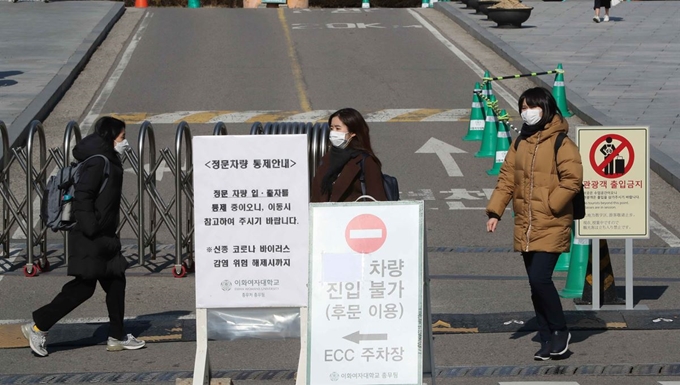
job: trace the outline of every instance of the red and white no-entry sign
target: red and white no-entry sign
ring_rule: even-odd
[[[589,154],[589,159],[591,166],[596,173],[601,176],[609,179],[618,178],[628,173],[631,169],[634,163],[635,157],[633,146],[629,140],[623,136],[614,133],[604,135],[597,139],[591,147]]]
[[[383,221],[377,216],[369,214],[363,214],[357,216],[350,221],[347,226],[345,232],[345,236],[347,243],[351,249],[358,253],[367,254],[375,252],[384,244],[387,234],[386,227]]]

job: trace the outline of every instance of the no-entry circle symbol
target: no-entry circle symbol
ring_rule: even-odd
[[[596,140],[590,149],[589,158],[590,165],[597,174],[605,178],[612,179],[621,177],[630,171],[634,162],[635,155],[633,147],[630,141],[626,138],[617,134],[606,134]]]
[[[351,220],[346,227],[345,236],[347,243],[351,249],[358,253],[369,254],[378,250],[385,242],[387,234],[386,227],[383,221],[377,216],[370,214],[361,214]]]

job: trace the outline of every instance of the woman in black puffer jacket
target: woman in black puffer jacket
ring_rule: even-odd
[[[123,324],[126,286],[125,269],[127,264],[121,254],[121,245],[117,232],[123,180],[123,167],[117,153],[122,154],[128,145],[125,139],[125,122],[111,117],[101,117],[95,124],[95,132],[81,140],[74,148],[73,155],[82,164],[72,203],[72,213],[75,217],[76,225],[69,233],[70,250],[67,274],[76,278],[64,285],[61,292],[48,304],[33,312],[34,323],[23,325],[22,330],[34,353],[40,356],[47,356],[45,345],[48,330],[61,319],[92,296],[98,281],[106,293],[106,301],[110,322],[107,350],[112,351],[143,348],[144,342],[125,332]]]

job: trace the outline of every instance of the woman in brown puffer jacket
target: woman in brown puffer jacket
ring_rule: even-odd
[[[555,142],[559,134],[568,132],[568,123],[560,113],[555,100],[549,91],[540,87],[527,90],[521,95],[518,106],[524,123],[516,143],[512,144],[501,168],[497,184],[486,210],[488,218],[487,231],[493,232],[512,198],[514,215],[514,249],[522,253],[531,289],[531,296],[537,319],[541,348],[533,357],[537,360],[548,360],[552,356],[560,356],[567,352],[570,338],[559,296],[552,280],[552,274],[560,253],[569,251],[573,216],[572,200],[581,187],[583,174],[581,159],[577,146],[568,138],[564,139],[560,148],[555,155]]]

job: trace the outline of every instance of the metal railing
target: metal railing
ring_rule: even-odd
[[[121,158],[123,165],[130,164],[130,169],[136,176],[135,194],[131,196],[125,193],[121,196],[121,220],[117,230],[119,235],[127,225],[137,238],[138,264],[144,265],[157,257],[157,236],[162,229],[166,229],[174,241],[175,259],[172,272],[175,277],[183,277],[194,269],[194,244],[192,138],[191,129],[188,123],[182,122],[177,125],[173,149],[165,148],[156,152],[156,138],[152,124],[146,121],[140,126],[136,151],[128,148]],[[47,171],[64,167],[72,162],[71,150],[82,138],[80,128],[75,121],[69,122],[65,130],[62,147],[46,149],[44,128],[39,121],[31,122],[26,146],[12,149],[8,145],[8,134],[5,124],[0,120],[0,135],[3,145],[2,165],[0,169],[0,195],[3,210],[0,237],[2,245],[2,256],[9,257],[13,227],[26,234],[25,248],[26,254],[25,275],[31,277],[50,268],[47,256],[47,229],[34,207],[42,199],[47,179]],[[316,167],[327,150],[329,128],[327,123],[293,123],[270,122],[264,124],[257,122],[252,125],[250,134],[307,134],[310,171],[310,181],[314,174]],[[10,168],[18,163],[25,175],[25,196],[20,201],[12,191],[10,184]],[[163,196],[157,185],[157,173],[164,162],[174,179],[171,197]],[[221,121],[214,126],[212,135],[228,135],[227,126]],[[64,260],[68,264],[69,246],[67,233],[63,232]],[[35,145],[39,145],[39,153],[35,154]],[[34,156],[38,157],[38,164],[34,165]],[[34,253],[36,246],[40,248],[39,254]]]

